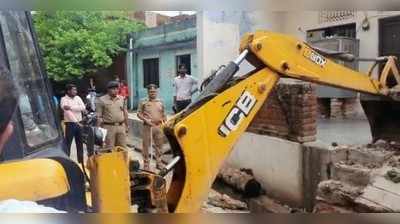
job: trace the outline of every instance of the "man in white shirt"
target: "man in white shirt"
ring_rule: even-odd
[[[66,95],[61,98],[60,106],[64,112],[65,130],[65,136],[67,145],[67,149],[66,154],[70,157],[70,150],[73,138],[75,140],[77,151],[78,162],[81,163],[83,162],[83,150],[82,133],[81,126],[80,122],[82,121],[82,113],[86,111],[85,105],[82,100],[77,94],[77,87],[73,84],[68,84],[66,87]]]
[[[192,96],[198,89],[197,85],[198,81],[194,78],[191,75],[187,74],[187,70],[184,64],[180,64],[178,68],[178,76],[174,78],[173,85],[175,89],[174,101],[175,111],[177,113],[181,111],[187,107],[191,102],[191,98]]]

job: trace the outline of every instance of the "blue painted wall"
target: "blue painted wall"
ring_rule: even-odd
[[[147,96],[147,90],[143,87],[144,83],[143,68],[143,60],[150,58],[159,58],[159,65],[160,81],[159,96],[164,102],[167,110],[172,112],[173,97],[174,91],[172,86],[173,80],[176,75],[176,56],[186,54],[191,54],[191,72],[193,76],[198,77],[197,70],[197,58],[196,49],[189,49],[184,49],[166,50],[155,53],[156,52],[151,52],[138,54],[137,59],[137,73],[136,71],[137,79],[137,100],[141,99]]]
[[[147,96],[147,91],[144,87],[143,64],[143,59],[155,58],[159,58],[159,72],[160,82],[159,97],[164,101],[167,112],[172,112],[173,96],[174,91],[172,85],[173,79],[176,75],[176,56],[190,54],[191,56],[191,75],[199,78],[197,62],[196,37],[196,23],[195,18],[193,19],[184,21],[177,23],[164,25],[133,34],[133,46],[127,57],[127,70],[128,82],[131,92],[131,109],[137,108],[139,100]]]

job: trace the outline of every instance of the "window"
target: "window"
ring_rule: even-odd
[[[176,69],[178,69],[178,67],[180,64],[184,64],[187,70],[187,73],[190,74],[191,74],[191,56],[190,54],[186,54],[184,55],[180,55],[176,56]]]
[[[153,58],[149,59],[144,59],[143,62],[143,74],[144,85],[145,89],[149,84],[157,84],[155,85],[159,86],[159,59],[157,58]]]
[[[317,29],[307,31],[307,42],[317,41],[323,39],[335,37],[341,37],[356,38],[356,24],[354,23],[350,23],[352,24],[348,24]]]
[[[11,72],[14,78],[20,87],[20,94],[19,109],[24,127],[27,144],[33,149],[48,142],[57,138],[58,134],[53,113],[50,102],[50,99],[47,93],[47,87],[43,79],[33,39],[25,13],[21,11],[2,11],[0,14],[0,20],[5,44]]]

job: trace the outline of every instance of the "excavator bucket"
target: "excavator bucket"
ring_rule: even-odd
[[[387,141],[393,141],[400,142],[400,102],[388,99],[382,99],[378,100],[362,100],[361,104],[368,119],[370,126],[373,143],[380,139]]]
[[[381,70],[379,75],[379,79],[382,86],[386,89],[387,97],[382,96],[373,98],[366,96],[365,97],[361,96],[361,103],[370,124],[372,137],[374,142],[380,139],[388,141],[393,141],[400,142],[400,78],[398,58],[391,56],[382,58],[385,59],[385,64],[381,66]],[[373,70],[379,63],[375,63],[370,69],[369,74],[371,74]]]

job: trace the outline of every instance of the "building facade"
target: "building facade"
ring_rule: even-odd
[[[283,32],[291,34],[309,42],[323,42],[326,46],[331,45],[336,50],[349,52],[363,58],[374,58],[380,56],[391,55],[400,56],[400,12],[394,11],[362,11],[349,10],[345,11],[307,11],[296,14],[296,17],[300,16],[303,20],[298,20],[291,14],[287,14],[285,19]],[[318,87],[319,105],[320,111],[323,116],[340,117],[363,117],[363,112],[359,104],[359,99],[366,100],[373,99],[373,97],[344,90],[335,89],[330,87]],[[368,72],[372,62],[357,62],[352,66],[347,66],[364,73]],[[344,46],[340,44],[333,45],[329,43],[337,39],[349,39],[354,41],[353,45]]]
[[[172,85],[174,77],[177,75],[177,68],[179,64],[185,64],[191,75],[198,78],[196,41],[197,34],[196,21],[196,16],[191,18],[174,23],[167,24],[148,29],[144,31],[132,34],[130,46],[127,57],[127,63],[128,83],[130,87],[131,93],[130,101],[131,109],[136,109],[138,104],[139,100],[147,96],[147,90],[144,88],[149,84],[155,84],[159,86],[159,96],[165,102],[167,112],[172,111],[174,90]]]
[[[350,52],[363,58],[390,55],[400,56],[400,11],[362,11],[348,10],[346,11],[311,11],[281,12],[259,11],[204,11],[198,14],[198,45],[200,69],[200,74],[207,75],[214,68],[221,64],[226,63],[237,56],[240,38],[245,32],[253,32],[259,29],[285,33],[296,37],[304,41],[322,41],[325,46],[332,46],[331,42],[354,42],[346,46],[354,46]],[[331,107],[327,113],[340,117],[347,116],[363,117],[362,111],[358,102],[359,94],[345,90],[326,87],[317,87],[321,109],[326,104],[323,99],[329,99]],[[362,72],[367,72],[372,63],[360,62],[351,67]],[[340,47],[336,44],[338,50],[349,51],[349,47]],[[242,68],[240,72],[249,71]],[[362,94],[361,98],[366,97]]]

